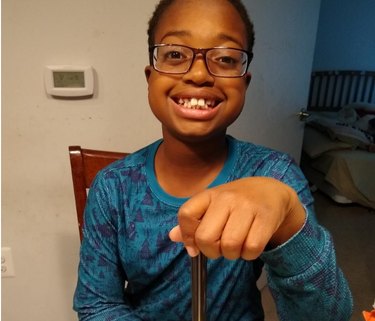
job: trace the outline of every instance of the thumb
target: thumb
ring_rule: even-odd
[[[174,242],[183,242],[183,240],[181,230],[179,225],[178,225],[171,230],[169,234],[170,239]],[[199,254],[199,250],[198,248],[191,245],[186,246],[185,244],[185,247],[189,255],[189,256],[194,257],[198,255]]]
[[[170,239],[174,242],[183,242],[181,231],[179,225],[178,225],[171,230],[169,234]]]

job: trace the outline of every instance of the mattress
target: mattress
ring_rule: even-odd
[[[311,184],[310,188],[313,193],[318,189],[328,196],[333,200],[338,203],[343,204],[348,204],[355,203],[344,195],[335,187],[327,181],[325,179],[325,175],[319,171],[310,166],[308,162],[301,160],[301,168],[306,178],[309,182]]]
[[[334,150],[326,152],[315,158],[310,158],[304,154],[301,163],[301,167],[305,174],[308,180],[316,180],[317,178],[306,170],[307,165],[323,175],[325,181],[337,189],[340,195],[347,199],[365,206],[375,209],[375,153],[370,153],[367,151],[358,149],[356,150],[346,149],[348,150]]]

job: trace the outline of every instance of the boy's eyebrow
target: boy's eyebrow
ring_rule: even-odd
[[[171,36],[191,36],[191,33],[189,31],[183,30],[172,30],[168,32],[163,36],[164,37],[160,40],[162,40],[166,37]]]
[[[184,37],[192,35],[190,31],[184,30],[171,30],[166,33],[161,40],[162,41],[165,37],[172,36]],[[231,41],[237,44],[238,44],[242,49],[243,45],[240,41],[233,37],[227,34],[221,33],[217,35],[217,38],[220,40]]]
[[[228,40],[233,42],[237,44],[242,48],[243,48],[243,44],[240,41],[233,37],[229,35],[222,33],[220,33],[217,38],[221,40]]]

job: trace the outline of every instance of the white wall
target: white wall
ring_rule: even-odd
[[[244,2],[248,9],[254,23],[256,36],[253,61],[250,70],[253,76],[247,95],[247,104],[241,116],[229,131],[239,138],[280,150],[293,156],[298,163],[300,159],[304,124],[299,121],[297,115],[299,111],[307,106],[308,93],[320,6],[320,0],[285,0],[281,1],[267,0],[245,0]]]
[[[375,71],[375,1],[371,0],[363,0],[359,1],[347,0],[331,0],[329,1],[322,1],[316,43],[315,54],[313,64],[313,70],[317,71],[330,70],[370,70]]]
[[[65,321],[77,319],[72,309],[72,297],[76,281],[79,245],[68,153],[68,146],[74,144],[90,148],[125,151],[133,151],[159,138],[161,130],[147,106],[147,92],[143,70],[147,62],[146,23],[156,1],[92,0],[37,0],[33,1],[15,0],[3,0],[2,5],[2,221],[2,246],[10,246],[12,250],[16,274],[15,279],[2,279],[2,321],[44,320]],[[96,72],[97,89],[93,100],[55,100],[45,94],[43,80],[43,66],[54,64],[73,64],[92,65]]]
[[[2,280],[2,321],[46,320],[62,321],[77,320],[72,308],[72,298],[76,283],[79,247],[79,238],[77,228],[67,146],[75,144],[90,148],[124,151],[135,151],[160,137],[160,126],[148,108],[146,83],[142,72],[147,60],[146,24],[156,1],[105,0],[2,0],[2,246],[12,247],[16,278]],[[251,67],[253,76],[244,113],[230,132],[240,138],[256,142],[288,152],[298,159],[303,135],[296,135],[301,126],[295,114],[306,105],[309,79],[320,1],[285,0],[279,5],[270,0],[246,1],[256,26],[257,38],[254,61]],[[73,64],[92,65],[96,72],[97,89],[93,98],[86,100],[56,100],[46,95],[43,86],[43,67],[52,64]]]

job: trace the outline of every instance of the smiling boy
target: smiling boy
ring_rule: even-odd
[[[337,266],[331,235],[317,223],[314,215],[313,202],[307,183],[299,169],[289,156],[263,147],[239,141],[226,135],[226,129],[240,116],[251,76],[247,69],[252,59],[253,35],[252,25],[241,2],[236,0],[164,0],[159,3],[149,24],[149,43],[150,65],[145,68],[151,110],[162,125],[162,139],[115,163],[99,173],[91,189],[85,213],[84,239],[82,244],[79,277],[74,303],[81,320],[191,320],[190,257],[202,252],[209,258],[208,271],[207,320],[264,320],[260,294],[256,285],[264,261],[266,265],[269,285],[276,303],[280,320],[325,320],[349,320],[352,309],[352,298],[345,279]],[[125,280],[129,284],[124,291]]]

